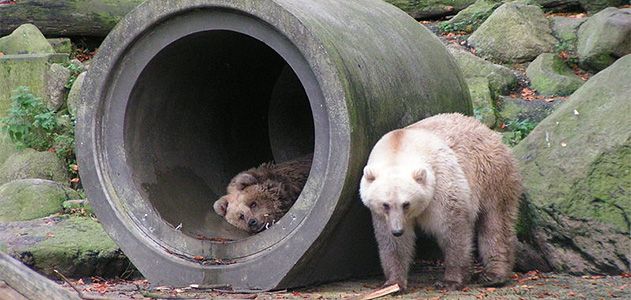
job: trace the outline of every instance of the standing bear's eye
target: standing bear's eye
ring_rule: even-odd
[[[244,220],[244,214],[240,214],[240,215],[239,219],[242,220]]]
[[[252,209],[257,207],[257,203],[256,202],[252,202],[250,205],[251,210]]]
[[[410,203],[408,202],[404,202],[402,206],[404,210],[405,210],[409,209],[410,205]]]
[[[383,206],[384,210],[388,211],[390,209],[390,205],[386,203],[383,203]]]

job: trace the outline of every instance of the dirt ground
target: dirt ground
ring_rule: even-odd
[[[441,277],[442,269],[433,267],[421,267],[410,276],[410,287],[406,293],[386,296],[381,299],[523,299],[631,299],[631,274],[624,274],[620,276],[602,276],[598,275],[578,276],[559,274],[545,274],[534,271],[514,274],[510,284],[501,288],[487,288],[472,284],[461,291],[448,292],[434,288],[433,283]],[[152,287],[147,280],[125,281],[105,281],[98,278],[88,278],[77,281],[70,280],[83,294],[84,298],[90,299],[90,295],[115,299],[352,299],[381,287],[382,277],[369,278],[330,283],[318,286],[286,291],[280,291],[264,293],[247,293],[189,287],[184,288]],[[64,282],[63,287],[72,290],[68,284]]]

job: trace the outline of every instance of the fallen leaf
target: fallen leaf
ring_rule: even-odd
[[[497,288],[489,287],[491,288],[486,288],[486,291],[490,292],[494,292],[496,289]]]
[[[193,256],[193,259],[199,261],[205,260],[204,259],[204,257],[199,255],[197,256]]]

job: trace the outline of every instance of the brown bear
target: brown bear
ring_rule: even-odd
[[[222,197],[214,203],[213,207],[216,213],[224,217],[228,223],[250,233],[257,233],[263,231],[276,222],[288,211],[297,199],[301,192],[309,175],[312,159],[312,155],[277,164],[265,163],[256,168],[249,169],[238,174],[231,180],[227,188],[227,194]]]
[[[473,260],[474,241],[477,234],[477,248],[484,267],[483,279],[487,285],[498,285],[506,282],[510,275],[514,261],[515,225],[519,199],[522,189],[521,181],[516,162],[509,148],[502,143],[499,135],[473,118],[456,113],[436,115],[404,128],[387,133],[376,144],[371,153],[360,184],[360,195],[363,202],[371,211],[375,235],[378,243],[381,262],[386,278],[386,285],[397,284],[404,290],[407,286],[408,271],[415,254],[415,227],[435,237],[444,254],[445,266],[443,285],[449,289],[461,289],[468,280]]]

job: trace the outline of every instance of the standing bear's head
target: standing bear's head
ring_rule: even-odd
[[[368,165],[364,169],[364,173],[360,185],[360,196],[364,205],[370,209],[374,217],[384,218],[392,234],[396,236],[401,236],[405,230],[413,230],[415,218],[427,208],[434,195],[435,176],[429,164],[415,165],[391,164]]]

